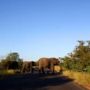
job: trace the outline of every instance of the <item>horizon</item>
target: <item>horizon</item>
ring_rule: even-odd
[[[59,1],[61,0],[38,0],[7,0],[1,0],[0,3],[0,47],[0,57],[6,56],[8,53],[13,52],[18,52],[20,55],[20,57],[25,59],[26,60],[32,60],[36,61],[37,60],[41,57],[63,57],[67,55],[68,53],[72,52],[77,44],[78,39],[79,40],[82,40],[87,41],[85,40],[90,40],[90,9],[90,1],[88,0],[73,0],[75,1],[70,0],[66,1],[68,0]]]

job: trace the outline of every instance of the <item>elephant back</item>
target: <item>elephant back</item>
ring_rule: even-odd
[[[40,58],[38,62],[39,66],[40,69],[42,67],[47,68],[49,66],[50,62],[51,61],[47,58]]]
[[[60,61],[59,63],[59,59],[55,58],[49,58],[49,59],[51,63],[51,64],[55,65],[59,65]]]

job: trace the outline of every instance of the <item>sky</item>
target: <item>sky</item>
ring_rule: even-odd
[[[63,57],[67,55],[68,53],[72,52],[76,45],[78,40],[82,40],[87,41],[85,40],[90,40],[90,0],[0,0],[0,57],[4,57],[5,56],[9,53],[13,52],[17,52],[21,55],[19,56],[25,60],[37,60],[41,57]]]

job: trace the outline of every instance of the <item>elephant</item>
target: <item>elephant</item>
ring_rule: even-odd
[[[38,60],[39,72],[44,74],[46,69],[49,69],[52,73],[56,72],[54,70],[54,66],[57,65],[59,65],[59,59],[55,58],[41,58]]]
[[[23,62],[22,67],[22,68],[21,72],[25,73],[29,72],[33,73],[33,67],[35,64],[35,62],[31,61],[27,61],[29,62]]]

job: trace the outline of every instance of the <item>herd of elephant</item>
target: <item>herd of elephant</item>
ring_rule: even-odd
[[[28,62],[23,62],[22,69],[21,71],[24,73],[25,73],[29,72],[34,73],[35,70],[38,70],[39,73],[44,73],[42,74],[46,73],[46,70],[48,70],[52,72],[53,73],[55,73],[54,66],[57,65],[59,66],[60,62],[59,59],[55,58],[41,58],[36,62],[32,61]]]

